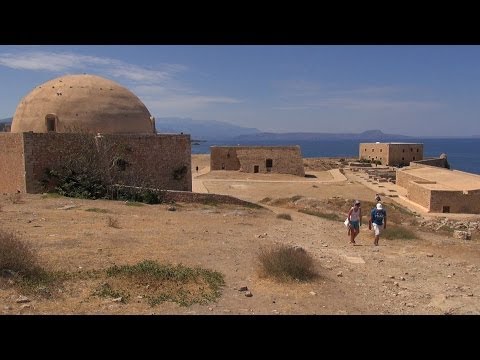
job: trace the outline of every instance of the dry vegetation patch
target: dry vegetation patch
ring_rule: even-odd
[[[263,276],[270,277],[280,281],[289,281],[293,280],[302,281],[308,281],[313,279],[318,276],[315,270],[313,258],[303,248],[288,246],[282,244],[268,249],[263,249],[259,255],[259,259],[262,267],[261,270]]]
[[[192,268],[181,265],[165,265],[152,261],[147,260],[134,265],[114,266],[106,270],[108,281],[95,290],[94,295],[121,298],[125,303],[133,294],[140,298],[145,298],[151,306],[167,301],[175,302],[183,306],[188,306],[195,303],[207,303],[214,300],[220,296],[220,290],[224,283],[223,275],[219,272],[197,267]]]

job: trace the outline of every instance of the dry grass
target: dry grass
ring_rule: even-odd
[[[386,229],[382,231],[381,237],[385,238],[386,239],[398,239],[405,240],[418,239],[418,236],[411,230],[402,226],[393,225],[389,226],[388,227],[388,223],[387,222],[387,227]]]
[[[146,299],[151,306],[167,301],[175,302],[183,306],[188,306],[195,303],[206,303],[216,300],[220,295],[220,288],[225,284],[223,275],[219,272],[201,268],[191,268],[181,265],[174,266],[170,265],[163,265],[156,262],[147,260],[134,265],[120,266],[114,266],[106,270],[109,282],[102,284],[96,291],[94,295],[107,297],[122,298],[121,302],[126,302],[130,297],[130,292],[133,291]]]
[[[11,193],[13,194],[9,194],[8,197],[9,201],[13,204],[19,204],[23,202],[21,193]]]
[[[37,253],[29,242],[21,240],[13,233],[2,231],[0,231],[0,270],[2,274],[11,272],[23,275],[31,275],[35,273],[39,270]]]
[[[109,216],[107,219],[107,226],[110,227],[119,229],[120,228],[119,224],[118,219],[114,218]]]
[[[317,275],[314,268],[314,260],[304,249],[283,245],[277,245],[276,247],[262,250],[259,256],[259,258],[262,268],[263,275],[274,278],[281,281],[297,280],[298,281],[308,281],[314,279]]]

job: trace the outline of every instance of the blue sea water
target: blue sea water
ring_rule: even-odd
[[[275,141],[250,141],[218,140],[197,143],[198,145],[192,144],[192,154],[210,154],[210,146],[217,145],[258,145],[262,146],[273,145],[300,145],[303,157],[357,157],[358,155],[360,142],[370,142],[372,141],[346,140],[308,141],[293,142]],[[424,157],[437,157],[443,153],[447,154],[448,161],[452,169],[473,173],[480,174],[480,139],[474,138],[456,139],[446,138],[433,138],[423,139],[419,138],[417,139],[410,139],[405,142],[416,142],[424,144]]]

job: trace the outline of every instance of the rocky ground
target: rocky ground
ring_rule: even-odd
[[[194,155],[192,159],[194,189],[204,192],[227,194],[264,205],[264,209],[258,209],[221,205],[177,204],[176,211],[167,211],[168,205],[128,206],[125,202],[45,197],[41,195],[22,195],[19,199],[5,194],[0,199],[1,210],[0,225],[3,230],[15,231],[19,237],[30,241],[39,252],[42,264],[47,268],[82,274],[94,269],[104,269],[115,264],[133,264],[146,259],[190,266],[199,266],[221,272],[225,277],[225,285],[218,300],[207,304],[184,306],[171,302],[150,306],[142,297],[141,288],[128,302],[92,295],[100,280],[80,276],[77,280],[67,281],[58,292],[48,297],[26,293],[3,278],[0,290],[0,310],[4,314],[323,314],[480,314],[480,247],[478,231],[479,218],[470,216],[463,219],[436,218],[403,210],[391,199],[385,199],[384,203],[391,216],[388,225],[412,229],[418,238],[409,240],[381,238],[379,247],[373,246],[373,233],[367,229],[365,217],[376,193],[345,173],[345,178],[335,167],[336,159],[309,161],[306,165],[307,178],[274,174],[240,174],[233,172],[209,172],[209,155]],[[261,251],[276,244],[283,244],[301,247],[314,257],[318,278],[309,282],[279,282],[262,276],[258,256]],[[355,246],[350,246],[343,220],[353,199],[361,199],[365,220]],[[297,210],[312,209],[319,212],[337,214],[338,221],[306,214]],[[454,239],[453,232],[455,227],[470,229],[472,240]],[[278,219],[277,214],[289,214],[293,220]],[[117,227],[109,226],[109,217],[117,222]]]

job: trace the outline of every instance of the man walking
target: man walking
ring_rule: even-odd
[[[376,246],[380,245],[379,244],[379,238],[381,231],[382,226],[383,224],[383,229],[386,229],[386,225],[387,217],[386,210],[384,210],[381,203],[377,203],[376,205],[377,206],[372,209],[371,213],[371,217],[369,221],[369,230],[371,230],[373,225],[375,237],[374,244]]]

